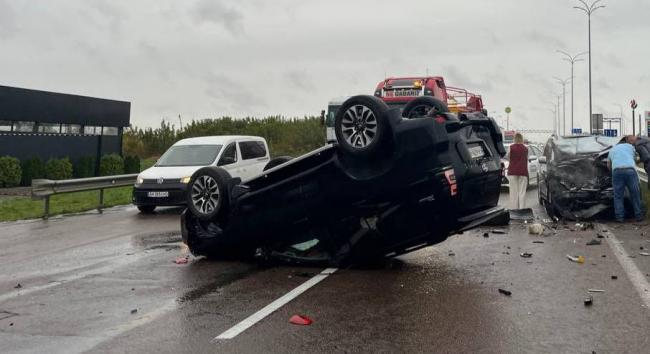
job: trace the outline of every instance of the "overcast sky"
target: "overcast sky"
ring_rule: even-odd
[[[298,0],[195,0],[191,1],[51,0],[0,0],[0,84],[131,101],[132,107],[131,122],[137,126],[157,126],[162,118],[177,120],[179,113],[184,120],[224,116],[317,115],[332,97],[363,93],[371,94],[378,81],[387,76],[432,74],[444,76],[447,84],[480,92],[489,111],[499,119],[506,105],[512,106],[511,123],[518,128],[551,129],[553,104],[562,90],[552,77],[570,77],[570,65],[555,52],[558,48],[573,53],[587,50],[587,16],[574,8],[575,0],[510,0],[420,1],[338,0],[320,1]],[[617,116],[622,104],[625,117],[630,118],[629,99],[636,97],[640,111],[650,110],[650,0],[603,0],[606,7],[592,15],[593,91],[594,111]],[[576,126],[588,126],[588,67],[586,61],[575,64],[575,108]],[[570,116],[570,90],[567,86],[567,122]]]

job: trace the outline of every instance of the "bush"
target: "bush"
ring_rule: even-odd
[[[13,157],[8,156],[0,157],[0,187],[13,187],[18,186],[21,180],[21,176],[22,172],[19,160]]]
[[[30,186],[33,179],[45,178],[45,167],[43,162],[37,157],[35,157],[30,159],[22,161],[21,166],[22,170],[21,185],[26,186]]]
[[[124,173],[128,174],[139,173],[140,171],[140,159],[136,156],[126,156],[124,160]]]
[[[73,170],[73,174],[75,178],[80,178],[95,177],[95,158],[92,156],[84,156],[79,159],[74,165]]]
[[[100,175],[103,176],[119,175],[124,173],[124,161],[121,156],[115,154],[103,155],[100,162]]]
[[[72,164],[67,156],[66,158],[56,159],[49,159],[45,165],[45,174],[46,178],[54,180],[70,179],[72,176],[72,170],[73,172]]]

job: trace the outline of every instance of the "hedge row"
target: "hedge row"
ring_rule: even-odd
[[[78,178],[95,177],[95,158],[91,156],[82,157],[73,164],[69,158],[50,159],[45,163],[38,158],[33,158],[21,161],[13,157],[8,156],[0,157],[0,187],[30,186],[32,179],[45,178],[55,180]],[[136,173],[140,172],[140,161],[138,157],[132,156],[128,156],[124,159],[117,154],[103,155],[100,161],[100,175],[112,175]]]

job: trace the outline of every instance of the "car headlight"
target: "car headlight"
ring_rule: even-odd
[[[191,177],[184,177],[180,179],[180,183],[186,184],[190,182]]]
[[[138,177],[136,181],[136,184],[139,185],[143,184],[144,183],[144,179],[142,177]]]

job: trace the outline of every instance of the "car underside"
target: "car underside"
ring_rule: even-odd
[[[363,262],[400,254],[444,241],[449,235],[478,225],[499,215],[503,210],[497,206],[500,190],[501,173],[500,158],[505,154],[496,122],[479,113],[463,115],[460,119],[450,113],[440,112],[431,117],[403,118],[398,109],[390,109],[381,101],[371,96],[355,96],[344,103],[337,117],[337,137],[340,143],[329,145],[265,171],[262,175],[244,182],[229,177],[214,167],[197,170],[190,183],[190,194],[207,200],[206,204],[190,203],[182,218],[183,239],[194,254],[215,257],[249,257],[254,255],[263,259],[276,259],[301,263],[322,262],[337,264],[344,262]],[[218,190],[218,197],[210,202],[210,188]],[[215,187],[200,189],[201,180],[206,185]],[[209,209],[214,206],[208,213],[202,213],[200,208]]]

